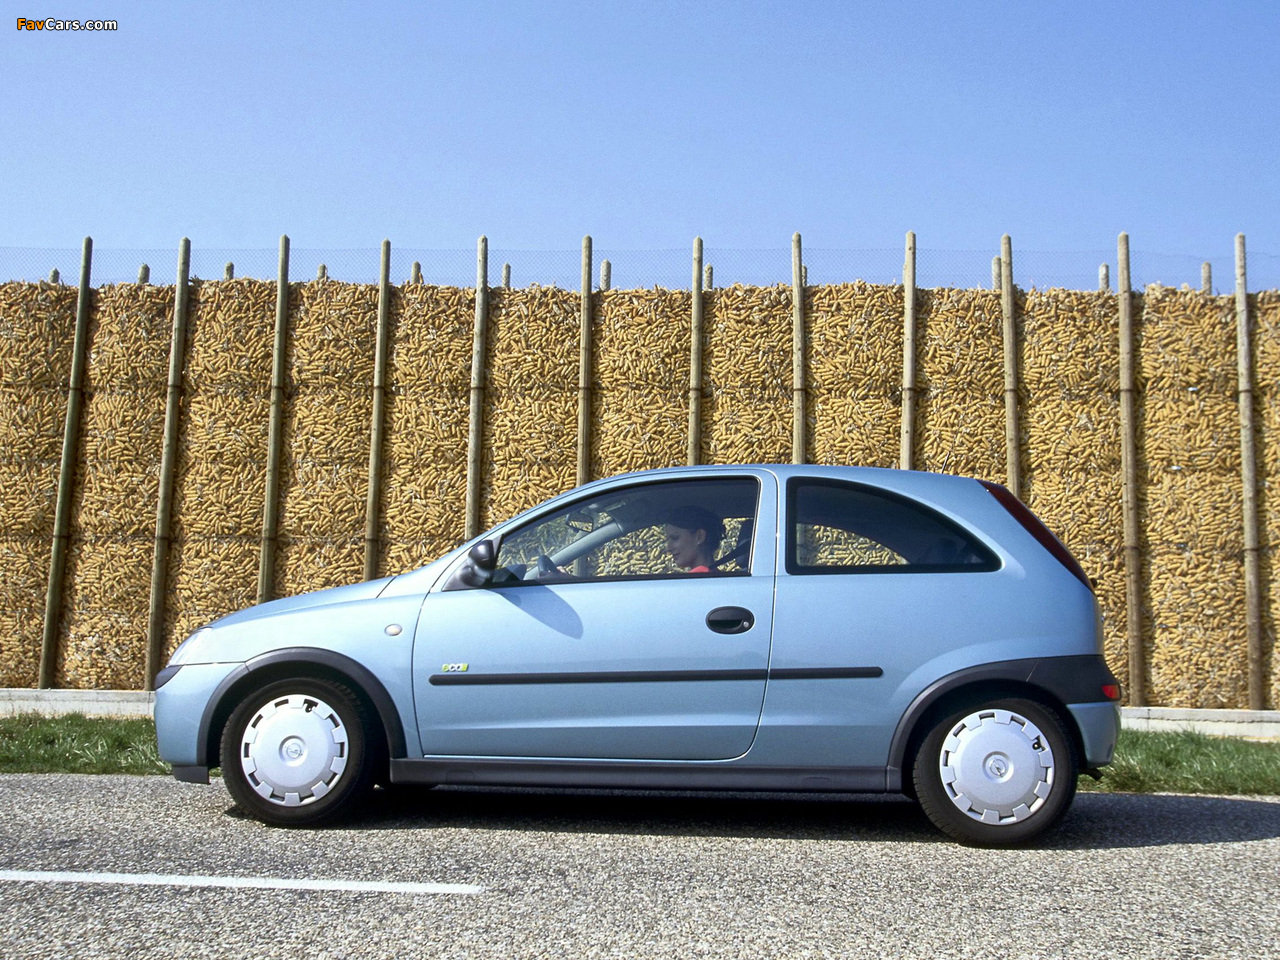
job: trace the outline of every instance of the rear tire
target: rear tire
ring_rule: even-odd
[[[962,843],[983,846],[1000,846],[1023,842],[1055,826],[1066,813],[1075,795],[1079,763],[1060,717],[1054,710],[1038,702],[1022,699],[1002,699],[956,711],[933,728],[924,740],[914,762],[913,777],[918,800],[929,819],[943,832]]]
[[[221,751],[223,779],[237,806],[258,820],[279,826],[301,826],[319,823],[348,810],[372,788],[376,768],[376,731],[361,700],[347,685],[328,680],[302,678],[275,682],[247,696],[234,710],[223,732]]]

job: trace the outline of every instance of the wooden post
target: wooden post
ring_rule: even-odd
[[[327,266],[322,263],[317,266],[317,280],[322,280],[327,279]]]
[[[806,428],[807,385],[805,376],[806,348],[803,299],[804,295],[801,236],[798,232],[793,235],[792,245],[793,343],[793,431],[793,463],[802,464],[807,461]]]
[[[1248,688],[1249,710],[1266,710],[1265,676],[1262,623],[1262,592],[1260,566],[1260,528],[1257,494],[1258,485],[1253,390],[1252,333],[1247,288],[1245,238],[1243,233],[1237,235],[1235,245],[1238,378],[1238,405],[1241,436],[1244,542],[1244,569],[1248,650]]]
[[[511,281],[511,268],[509,263],[504,263],[502,274],[502,285],[503,289],[510,289]]]
[[[418,285],[422,284],[421,266],[420,262],[416,261],[412,262],[410,283],[414,285]]]
[[[189,308],[190,242],[188,238],[182,238],[179,249],[168,375],[166,402],[155,530],[144,682],[144,690],[154,690],[155,676],[162,666],[165,644],[164,605],[168,590],[168,572],[172,538],[172,513],[181,410],[182,377],[185,365],[185,352]]]
[[[77,312],[57,494],[41,653],[38,670],[38,687],[43,690],[52,687],[56,670],[58,633],[60,629],[63,585],[69,541],[75,465],[79,455],[79,441],[83,402],[83,390],[89,345],[90,282],[92,255],[92,239],[87,237],[83,241]]]
[[[1212,295],[1212,270],[1211,263],[1206,261],[1202,263],[1201,278],[1201,292],[1207,295]]]
[[[807,269],[807,265],[802,265],[801,271],[802,285],[806,287],[809,285]]]
[[[1121,452],[1123,479],[1122,490],[1123,529],[1126,584],[1126,621],[1128,656],[1128,701],[1130,706],[1147,706],[1145,654],[1142,627],[1142,571],[1139,533],[1137,424],[1136,413],[1136,369],[1128,234],[1122,232],[1118,238],[1118,276],[1120,419],[1122,448]]]
[[[150,273],[149,266],[144,263],[139,268],[137,283],[139,285],[145,285],[149,284]]]
[[[704,314],[702,281],[703,277],[703,243],[701,237],[694,237],[692,254],[692,290],[691,313],[690,368],[688,392],[689,400],[687,451],[687,464],[694,465],[700,464],[702,439],[701,422],[702,417]]]
[[[906,235],[906,245],[903,271],[904,283],[904,342],[900,447],[899,467],[905,470],[913,469],[913,459],[916,391],[916,350],[917,328],[916,305],[916,235],[910,231]]]
[[[486,365],[488,310],[488,289],[487,268],[488,256],[487,237],[481,235],[477,244],[477,270],[471,370],[466,502],[464,536],[468,540],[480,533],[480,511],[484,398],[487,377]],[[504,270],[504,279],[509,278],[509,264]]]
[[[1018,403],[1019,347],[1016,324],[1014,289],[1012,275],[1012,252],[1010,235],[1004,234],[1001,243],[1001,288],[1004,354],[1004,386],[1006,437],[1006,484],[1013,496],[1021,498],[1021,474]]]
[[[289,268],[289,238],[283,235],[280,241],[277,286],[277,299],[273,351],[273,365],[269,421],[268,454],[257,597],[257,602],[262,603],[272,599],[274,594],[274,572],[279,512],[279,480],[283,448],[284,402],[286,370],[285,366],[288,330]]]
[[[226,262],[224,269],[224,280],[230,280],[234,279],[234,264],[231,262]]]
[[[55,268],[50,271],[49,280],[50,284],[60,284],[60,272]]]
[[[992,261],[992,288],[997,291],[1001,290],[1001,261],[999,256],[995,256]]]
[[[713,270],[711,264],[706,264],[704,270],[704,276],[703,289],[708,291],[713,289]]]
[[[1098,276],[1099,280],[1098,292],[1110,292],[1109,264],[1104,263],[1099,266]]]
[[[382,486],[383,443],[385,420],[386,375],[388,360],[391,291],[390,274],[391,244],[388,239],[382,243],[375,351],[375,360],[365,533],[364,580],[377,579],[380,547],[380,509]]]
[[[580,329],[579,397],[576,480],[578,485],[586,483],[590,472],[590,437],[592,358],[591,328],[592,312],[591,294],[592,238],[588,235],[583,237],[582,246]]]
[[[600,290],[609,290],[611,286],[611,266],[610,261],[606,259],[601,262],[600,271]]]

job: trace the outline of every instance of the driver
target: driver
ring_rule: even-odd
[[[713,560],[724,534],[723,522],[708,510],[690,505],[675,508],[668,513],[664,527],[666,549],[676,566],[690,573],[699,574],[710,573]]]

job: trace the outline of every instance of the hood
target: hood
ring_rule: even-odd
[[[233,625],[279,614],[305,609],[375,598],[396,578],[389,576],[380,579],[320,590],[267,602],[225,616],[209,625],[220,627]]]

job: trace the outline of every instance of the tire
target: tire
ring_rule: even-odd
[[[242,810],[265,823],[283,826],[302,826],[320,823],[350,809],[371,790],[376,770],[376,731],[360,699],[347,685],[327,680],[301,678],[273,683],[250,694],[234,709],[222,734],[221,753],[222,776],[233,799]]]
[[[1055,826],[1067,811],[1075,795],[1078,770],[1075,752],[1057,712],[1033,700],[1002,699],[954,712],[929,732],[915,758],[913,776],[917,798],[926,815],[942,832],[963,843],[979,846],[1001,846],[1023,842]]]

